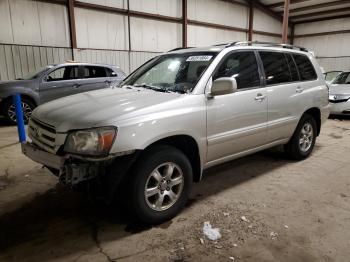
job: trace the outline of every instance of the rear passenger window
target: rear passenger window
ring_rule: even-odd
[[[107,77],[106,71],[104,67],[88,66],[84,66],[83,73],[84,78],[96,78]]]
[[[263,51],[259,53],[262,60],[265,72],[266,80],[267,85],[278,84],[282,83],[291,82],[292,81],[292,77],[290,73],[287,61],[285,56],[284,53],[276,52],[267,52]]]
[[[293,57],[297,66],[300,75],[300,79],[303,80],[315,80],[317,79],[317,75],[313,66],[309,59],[306,55],[293,54]]]
[[[260,82],[257,61],[254,53],[249,51],[245,52],[235,52],[227,56],[219,66],[219,67],[212,80],[222,77],[234,77],[237,82],[237,88],[240,89],[252,87],[260,86]]]
[[[299,77],[297,68],[291,54],[289,54],[287,53],[286,55],[290,71],[291,77],[292,77],[292,81],[299,81]]]

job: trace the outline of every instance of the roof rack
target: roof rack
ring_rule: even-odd
[[[294,49],[299,50],[305,52],[309,52],[309,50],[303,47],[287,44],[281,44],[270,42],[251,41],[242,41],[238,42],[234,42],[226,45],[225,47],[230,47],[234,46],[247,45],[249,46],[254,45],[267,46],[274,47],[272,46],[279,47],[289,49]]]
[[[168,51],[167,52],[175,51],[185,49],[189,49],[194,47],[177,47],[179,48],[175,48]]]

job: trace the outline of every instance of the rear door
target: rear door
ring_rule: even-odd
[[[55,99],[74,94],[79,92],[79,66],[62,66],[51,71],[46,75],[42,79],[39,88],[40,103],[44,103]]]
[[[213,75],[213,81],[221,77],[234,77],[237,82],[238,89],[235,93],[217,96],[207,100],[207,140],[208,146],[207,159],[209,163],[222,162],[237,154],[266,144],[267,124],[267,102],[266,89],[261,86],[261,80],[256,56],[254,51],[234,51],[225,56]]]
[[[289,138],[292,134],[298,121],[298,109],[303,102],[300,99],[300,93],[298,92],[299,84],[299,75],[292,57],[291,54],[278,51],[259,51],[259,53],[264,69],[268,100],[268,138],[269,142],[272,142]]]
[[[82,79],[80,83],[80,92],[84,92],[94,90],[105,88],[107,88],[111,86],[111,82],[110,78],[107,74],[106,68],[102,66],[89,65],[86,65],[82,66]]]

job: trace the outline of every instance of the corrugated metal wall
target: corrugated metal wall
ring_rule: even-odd
[[[327,32],[333,32],[348,29],[347,26],[350,22],[350,18],[343,18],[305,24],[300,24],[296,25],[295,32],[297,36],[294,42],[297,45],[303,46],[315,52],[315,54],[320,64],[324,69],[325,71],[338,70],[350,70],[350,49],[349,45],[350,41],[350,33],[345,33],[333,34],[318,36],[313,36],[297,37],[303,35]]]
[[[129,54],[129,27],[127,17],[118,13],[81,7],[74,7],[75,16],[77,48],[73,50],[70,47],[70,33],[67,7],[63,4],[55,4],[32,0],[0,0],[0,80],[5,80],[18,78],[39,67],[51,63],[60,63],[73,58],[77,61],[84,62],[105,63],[119,65],[127,74],[149,59],[161,53],[177,47],[182,46],[182,23],[167,22],[137,17],[130,17],[130,28],[131,50]],[[249,7],[239,4],[234,4],[219,0],[188,0],[188,20],[203,22],[248,30]],[[221,29],[189,24],[188,29],[188,46],[201,46],[247,40],[247,33],[229,29]],[[130,0],[130,9],[135,11],[155,14],[177,18],[182,18],[182,0]],[[263,31],[271,33],[280,33],[282,25],[274,19],[259,10],[255,10],[254,19],[254,30]],[[82,2],[123,9],[127,9],[127,0],[79,0]],[[279,42],[281,38],[254,34],[254,40],[258,40]]]
[[[29,46],[21,45],[0,44],[0,80],[9,80],[23,77],[23,76],[48,64],[61,63],[67,60],[72,59],[72,51],[70,48],[48,47]]]

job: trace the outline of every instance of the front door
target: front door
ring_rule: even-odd
[[[221,77],[235,77],[238,89],[235,93],[217,96],[207,100],[207,141],[208,145],[207,162],[212,162],[221,161],[231,157],[236,154],[250,150],[266,144],[267,122],[267,100],[266,88],[261,88],[261,78],[256,57],[254,51],[235,51],[228,54],[218,66],[212,77],[213,81]]]
[[[73,94],[79,93],[80,86],[79,81],[79,66],[64,66],[53,70],[46,75],[42,80],[40,86],[40,104],[45,103],[49,101]]]

